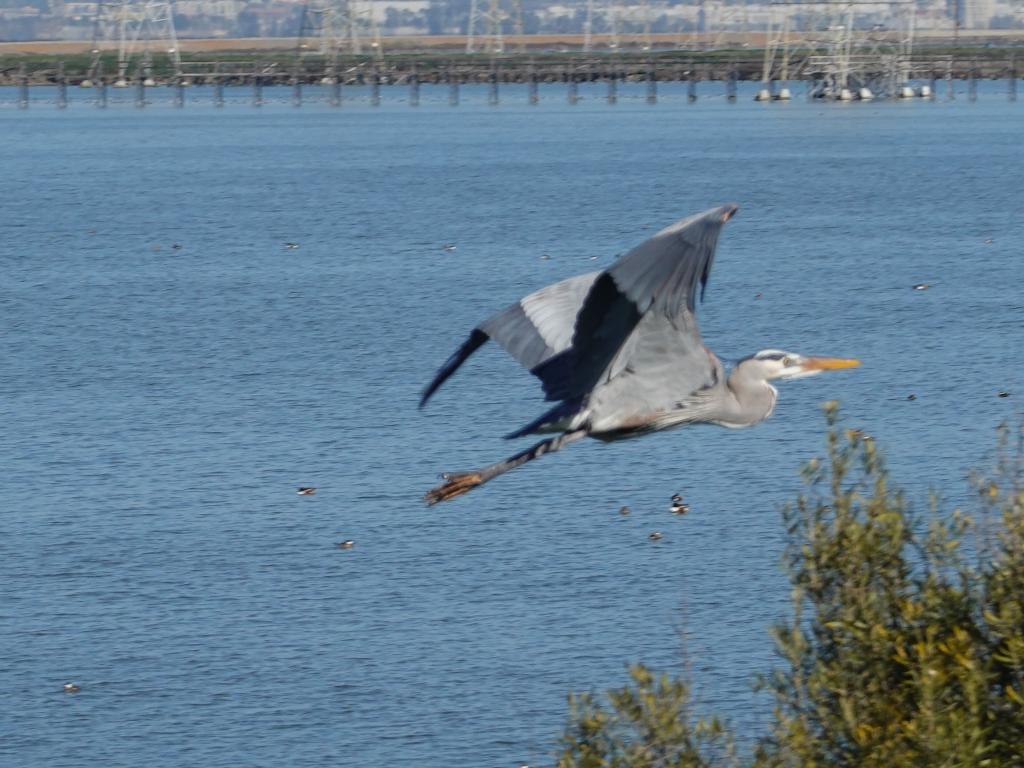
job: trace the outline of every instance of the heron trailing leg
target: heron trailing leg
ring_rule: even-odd
[[[446,473],[442,476],[445,483],[428,491],[423,500],[429,505],[433,505],[460,496],[498,476],[518,467],[547,453],[556,452],[566,445],[587,436],[586,430],[575,430],[540,442],[523,451],[508,458],[475,471],[458,473]]]

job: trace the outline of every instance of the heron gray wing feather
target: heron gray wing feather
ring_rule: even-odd
[[[490,336],[526,368],[532,370],[549,358],[567,349],[571,344],[577,315],[599,272],[594,272],[563,280],[530,294],[483,323],[479,328]]]
[[[631,364],[637,341],[634,336],[643,318],[655,314],[678,332],[696,334],[696,343],[700,344],[694,315],[698,285],[706,286],[721,226],[737,210],[736,206],[728,205],[712,209],[673,224],[627,253],[595,280],[578,314],[570,349],[545,360],[538,372],[549,400],[585,397],[598,386],[616,377]]]
[[[577,315],[593,283],[600,273],[594,272],[562,280],[532,293],[498,313],[474,329],[468,338],[444,364],[424,391],[419,405],[423,407],[436,390],[481,346],[491,337],[497,342],[522,365],[533,372],[547,360],[567,349],[571,344]]]

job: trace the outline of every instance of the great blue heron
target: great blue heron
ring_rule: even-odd
[[[609,269],[563,280],[532,293],[475,328],[465,343],[448,359],[424,392],[419,407],[488,339],[494,339],[541,381],[547,399],[558,404],[508,438],[540,433],[558,433],[509,458],[475,471],[443,475],[444,483],[426,493],[425,502],[433,504],[459,496],[497,476],[587,436],[610,442],[687,424],[712,424],[732,428],[749,427],[766,419],[772,412],[778,395],[770,380],[792,379],[859,365],[859,360],[806,356],[774,349],[763,350],[739,361],[727,376],[720,361],[702,342],[694,314],[699,283],[702,300],[721,227],[739,210],[735,205],[724,205],[676,222],[621,257]]]

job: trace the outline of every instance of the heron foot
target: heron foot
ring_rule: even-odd
[[[484,482],[482,475],[477,472],[443,474],[445,483],[432,489],[425,494],[424,500],[428,506],[457,497],[466,493]]]

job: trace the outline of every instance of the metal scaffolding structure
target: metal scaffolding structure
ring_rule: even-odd
[[[790,77],[790,61],[796,58],[804,62],[799,76],[810,81],[808,94],[812,97],[848,101],[858,99],[867,101],[877,97],[908,97],[916,95],[931,95],[930,88],[922,94],[911,89],[909,83],[913,76],[913,55],[915,4],[912,0],[778,0],[773,5],[773,13],[767,37],[761,89],[756,98],[763,100],[775,97],[772,84],[777,81],[786,82]]]
[[[471,0],[466,33],[466,53],[482,51],[493,55],[505,52],[504,30],[507,23],[511,23],[511,31],[517,36],[519,52],[525,51],[523,13],[521,0],[508,0],[508,8],[503,8],[501,0]]]
[[[325,80],[332,81],[338,77],[338,57],[346,54],[356,56],[369,55],[378,63],[383,61],[383,44],[379,24],[369,3],[362,3],[355,0],[318,0],[306,4],[303,8],[296,48],[296,66],[301,69],[308,59],[315,60],[323,71]]]
[[[99,2],[96,6],[91,52],[92,58],[88,79],[89,83],[101,76],[101,52],[117,43],[117,72],[113,87],[128,87],[134,69],[139,71],[146,86],[153,85],[153,52],[165,54],[169,60],[173,76],[178,77],[181,72],[181,61],[174,21],[172,0],[123,0],[119,2]]]

